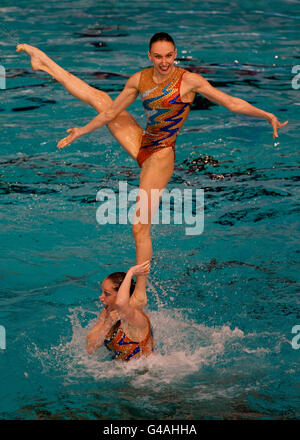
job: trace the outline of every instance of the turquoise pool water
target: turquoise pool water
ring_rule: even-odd
[[[6,349],[0,350],[1,377],[0,414],[1,419],[270,419],[299,418],[299,350],[292,347],[292,328],[300,323],[297,287],[299,268],[298,228],[299,132],[297,128],[300,104],[299,89],[292,88],[292,67],[299,64],[299,3],[292,1],[176,1],[131,2],[86,0],[58,2],[5,1],[0,6],[1,33],[0,62],[6,69],[6,89],[0,90],[1,154],[0,162],[1,224],[0,324],[6,328]],[[274,143],[271,128],[266,121],[234,114],[199,97],[178,139],[176,168],[168,188],[203,188],[205,193],[205,227],[202,235],[185,236],[184,225],[153,225],[154,257],[148,292],[148,309],[154,328],[156,351],[153,357],[124,365],[110,360],[104,348],[91,358],[85,351],[85,336],[100,310],[98,282],[114,270],[126,270],[136,260],[130,225],[98,225],[96,193],[103,187],[118,190],[118,181],[127,181],[130,189],[138,186],[139,168],[104,127],[61,151],[55,147],[67,128],[84,125],[95,116],[95,111],[75,99],[45,73],[32,71],[27,55],[15,53],[15,43],[25,42],[39,47],[65,68],[92,85],[117,97],[129,75],[148,66],[147,43],[152,34],[162,30],[171,33],[177,43],[180,66],[202,74],[216,87],[277,115],[280,121],[290,120]],[[139,98],[129,109],[142,125],[146,124]]]

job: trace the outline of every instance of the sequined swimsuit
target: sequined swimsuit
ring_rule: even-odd
[[[147,356],[153,352],[154,348],[153,335],[151,325],[148,318],[149,324],[149,330],[146,336],[142,341],[138,342],[133,341],[126,336],[121,326],[121,321],[119,321],[112,327],[107,336],[104,342],[105,346],[112,352],[114,359],[118,359],[128,361],[134,358],[137,358],[143,356]]]
[[[146,128],[143,132],[141,146],[137,157],[137,161],[140,167],[144,161],[156,151],[168,147],[172,147],[175,156],[175,144],[176,138],[190,111],[190,103],[183,103],[180,96],[180,87],[183,75],[187,71],[176,66],[172,75],[160,84],[156,84],[153,80],[153,66],[142,71],[139,83],[139,91],[141,95],[147,118],[147,124]]]

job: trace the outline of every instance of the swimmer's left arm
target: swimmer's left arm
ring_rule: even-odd
[[[186,80],[192,92],[201,94],[206,98],[223,106],[232,112],[244,114],[265,119],[272,125],[273,131],[273,138],[278,137],[278,129],[286,125],[289,122],[280,123],[275,115],[253,106],[245,100],[235,97],[229,95],[213,87],[205,78],[198,74],[192,73],[186,74]]]

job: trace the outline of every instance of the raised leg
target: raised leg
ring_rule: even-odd
[[[55,79],[64,86],[67,91],[80,100],[95,108],[98,113],[104,111],[110,107],[112,100],[107,93],[90,86],[79,78],[70,73],[57,64],[43,52],[37,48],[26,44],[21,44],[17,46],[17,51],[25,51],[31,58],[31,65],[33,70],[41,70],[47,72]],[[136,159],[141,143],[142,129],[136,121],[127,111],[123,111],[120,115],[107,125],[112,134],[126,151],[135,159]]]
[[[136,263],[140,264],[147,260],[151,260],[152,256],[152,245],[150,233],[151,229],[151,223],[157,211],[161,197],[162,191],[166,186],[173,173],[174,167],[174,153],[172,148],[165,148],[154,153],[143,163],[140,178],[140,184],[139,189],[144,190],[144,195],[138,195],[137,200],[136,218],[142,220],[133,225],[133,234],[136,245]],[[137,279],[135,290],[132,296],[132,303],[139,307],[144,307],[147,302],[146,290],[147,276],[139,276]],[[147,223],[143,225],[142,210],[146,208],[147,216]],[[157,198],[151,198],[151,194],[152,190],[156,190],[156,193],[160,196]]]

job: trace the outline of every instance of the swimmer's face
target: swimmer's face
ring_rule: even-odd
[[[172,43],[167,41],[158,41],[152,44],[151,49],[148,53],[149,60],[153,62],[154,69],[161,75],[168,75],[172,70],[177,54],[176,49]]]
[[[117,296],[117,292],[115,290],[114,285],[112,281],[106,278],[105,278],[102,283],[101,285],[102,293],[100,297],[99,298],[101,302],[105,307],[109,306],[113,306],[115,302]]]

